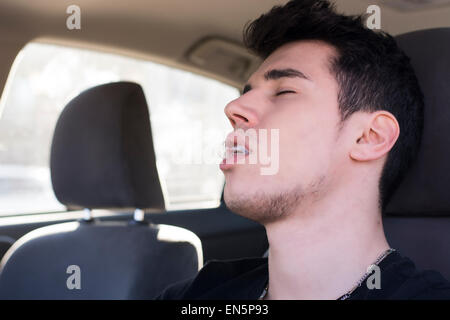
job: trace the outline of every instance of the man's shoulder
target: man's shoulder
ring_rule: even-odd
[[[416,267],[415,263],[407,257],[403,256],[396,252],[380,264],[381,270],[381,290],[368,290],[365,287],[360,293],[362,294],[355,297],[358,299],[373,299],[408,300],[416,299],[421,300],[450,299],[450,282],[442,276],[439,272],[432,270],[422,270]]]
[[[224,260],[212,260],[206,263],[196,276],[192,278],[175,283],[166,288],[157,299],[168,300],[199,299],[213,299],[224,295],[228,292],[238,291],[245,294],[246,285],[250,283],[256,283],[256,287],[263,285],[267,280],[267,258],[244,258],[246,259]],[[245,290],[230,290],[240,286]],[[229,297],[238,299],[240,297]]]
[[[417,270],[416,272],[406,279],[404,283],[400,286],[398,291],[394,294],[394,298],[397,297],[401,298],[405,297],[409,299],[426,300],[450,300],[450,282],[442,276],[439,272],[432,270],[427,270],[421,271]]]

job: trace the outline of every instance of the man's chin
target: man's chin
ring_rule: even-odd
[[[244,217],[252,220],[256,220],[258,213],[257,206],[254,201],[252,195],[244,192],[235,191],[231,191],[225,187],[224,194],[224,201],[228,209],[234,213],[240,215]]]
[[[297,204],[302,195],[296,193],[269,194],[262,192],[256,192],[252,194],[241,192],[232,193],[228,190],[224,194],[224,200],[226,205],[229,210],[241,216],[259,223],[265,224],[279,220],[287,216]]]

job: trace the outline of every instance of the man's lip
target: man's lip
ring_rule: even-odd
[[[220,170],[225,171],[231,168],[234,164],[228,163],[226,163],[226,158],[224,158],[222,162],[219,166]]]
[[[231,132],[227,137],[225,142],[225,146],[226,148],[230,148],[240,145],[244,146],[247,151],[250,152],[249,146],[247,140],[245,136],[244,137],[236,135],[233,131],[232,133]],[[238,141],[239,138],[242,138],[240,139],[245,141],[244,142],[243,144],[239,144]]]
[[[225,144],[225,148],[230,149],[239,145],[244,147],[247,152],[246,154],[238,153],[234,153],[228,154],[228,151],[220,165],[220,169],[223,171],[227,170],[238,164],[246,164],[247,162],[247,158],[251,151],[249,147],[248,137],[244,135],[240,134],[234,131],[229,133],[226,139]],[[238,159],[242,159],[242,158],[246,159],[245,162],[243,163],[238,163]],[[227,161],[228,158],[231,161]]]
[[[234,166],[242,163],[238,163],[238,159],[240,158],[240,159],[244,158],[244,159],[248,157],[248,154],[242,155],[241,153],[240,155],[236,154],[232,154],[232,159],[229,158],[231,158],[230,156],[226,156],[222,161],[219,166],[222,171],[225,171],[230,169]],[[247,163],[247,161],[246,160],[243,164]],[[230,159],[230,161],[227,161],[227,159]]]

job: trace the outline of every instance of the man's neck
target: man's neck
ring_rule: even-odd
[[[370,207],[370,199],[366,199],[369,203],[363,201],[348,203],[341,203],[321,201],[307,207],[300,208],[283,220],[265,225],[270,246],[269,253],[269,289],[266,299],[336,299],[348,292],[367,271],[368,266],[372,264],[389,246],[385,237],[381,220],[376,201]]]

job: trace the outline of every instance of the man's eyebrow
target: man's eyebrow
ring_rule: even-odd
[[[286,69],[273,69],[268,71],[264,74],[264,78],[267,80],[278,80],[278,79],[286,77],[291,78],[298,77],[303,79],[310,80],[306,75],[300,71],[294,69],[288,68]]]

